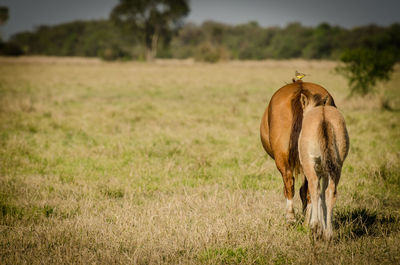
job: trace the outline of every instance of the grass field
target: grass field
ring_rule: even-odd
[[[108,63],[83,59],[26,58],[14,59],[0,58],[0,264],[113,264],[400,264],[400,68],[396,70],[391,81],[381,87],[393,110],[383,110],[378,96],[364,99],[347,99],[346,81],[334,73],[335,62],[278,61],[201,64],[190,62],[163,61],[155,63]],[[283,183],[274,163],[263,150],[259,138],[259,122],[272,93],[291,79],[296,70],[311,74],[306,80],[320,84],[329,90],[345,117],[350,137],[350,152],[343,169],[334,216],[335,236],[331,243],[313,242],[307,227],[303,226],[298,191],[295,198],[297,225],[285,225]]]

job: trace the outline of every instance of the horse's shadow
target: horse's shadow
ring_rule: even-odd
[[[390,214],[385,214],[379,213],[375,211],[364,208],[356,208],[354,209],[339,209],[334,212],[334,216],[333,225],[335,230],[337,231],[338,239],[351,239],[358,238],[364,236],[386,236],[392,232],[400,229],[400,218]]]

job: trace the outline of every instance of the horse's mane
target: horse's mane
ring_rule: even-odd
[[[302,126],[303,115],[303,111],[300,100],[301,94],[304,94],[309,100],[312,96],[316,106],[323,105],[323,100],[321,94],[316,94],[312,95],[312,94],[308,89],[303,87],[303,82],[300,80],[293,82],[297,85],[295,94],[291,101],[292,114],[293,114],[291,133],[290,137],[289,146],[289,157],[288,162],[291,169],[295,174],[299,173],[300,163],[298,153],[298,140]],[[332,97],[329,95],[329,105],[336,107]]]

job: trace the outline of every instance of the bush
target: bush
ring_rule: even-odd
[[[393,70],[394,65],[396,61],[396,57],[391,50],[385,50],[379,51],[366,48],[356,48],[358,49],[346,50],[340,58],[343,64],[337,67],[336,71],[344,76],[348,79],[350,90],[350,96],[358,94],[363,96],[373,91],[374,87],[378,81],[388,81]]]
[[[116,46],[112,47],[108,47],[99,52],[99,57],[102,59],[106,61],[126,60],[132,59],[131,58],[132,56],[127,52]]]
[[[17,44],[13,42],[8,42],[2,43],[0,40],[0,55],[7,56],[19,56],[23,54],[24,53],[21,47]]]
[[[212,63],[222,60],[228,60],[230,56],[229,57],[229,52],[226,48],[219,46],[217,47],[208,42],[206,43],[202,43],[198,48],[198,50],[195,59],[199,61],[211,62]]]

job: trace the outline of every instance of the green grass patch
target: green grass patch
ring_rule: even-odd
[[[219,264],[240,264],[247,260],[248,256],[248,250],[245,248],[210,248],[212,249],[208,249],[203,252],[199,254],[198,258],[201,263],[206,264],[210,264],[211,262]]]

